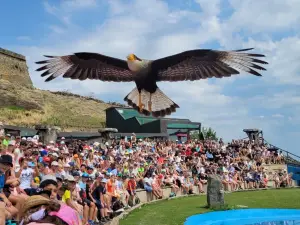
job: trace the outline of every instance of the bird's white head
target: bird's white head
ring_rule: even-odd
[[[134,54],[129,54],[127,57],[127,61],[137,61],[135,60],[139,61],[143,61]]]
[[[127,61],[129,69],[132,71],[139,71],[141,68],[143,63],[141,62],[143,62],[142,59],[138,58],[137,56],[133,54],[129,54],[127,57]]]

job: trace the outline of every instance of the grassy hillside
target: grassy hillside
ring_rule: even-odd
[[[4,124],[25,126],[30,127],[39,124],[46,124],[59,126],[64,130],[90,130],[94,128],[105,127],[105,109],[111,106],[111,105],[98,100],[68,93],[58,92],[53,92],[36,89],[31,89],[13,84],[5,80],[0,80],[0,119]]]

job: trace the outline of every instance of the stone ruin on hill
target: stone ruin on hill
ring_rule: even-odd
[[[6,80],[14,84],[14,83],[31,88],[33,87],[33,85],[30,77],[29,74],[25,56],[19,54],[2,48],[0,48],[0,79]]]

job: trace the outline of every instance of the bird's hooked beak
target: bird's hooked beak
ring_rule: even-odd
[[[128,62],[129,61],[133,61],[136,60],[136,56],[133,54],[129,54],[127,57]]]

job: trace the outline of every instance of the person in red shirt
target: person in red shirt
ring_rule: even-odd
[[[127,190],[130,196],[131,199],[132,197],[133,206],[135,202],[136,186],[136,182],[134,178],[134,175],[130,175],[130,178],[127,185]]]
[[[157,162],[159,163],[157,164],[161,164],[160,165],[164,163],[164,157],[160,156],[162,157],[158,157]]]
[[[185,152],[186,157],[187,156],[191,156],[192,154],[191,148],[189,147],[188,147]]]

